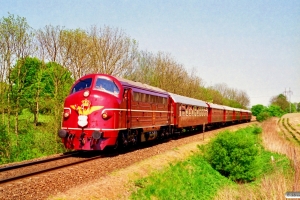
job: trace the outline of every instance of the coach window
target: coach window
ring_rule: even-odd
[[[115,83],[111,80],[109,80],[101,78],[97,78],[95,89],[103,91],[112,93],[117,94],[119,94],[119,89]]]
[[[180,109],[181,116],[185,116],[186,112],[185,114],[186,109],[185,105],[183,105],[181,104],[179,109]]]
[[[167,102],[167,98],[163,98],[163,104],[166,104]]]
[[[136,92],[133,93],[134,99],[134,101],[140,101],[140,93]]]
[[[87,88],[90,88],[92,82],[92,78],[88,78],[83,80],[81,78],[78,83],[72,88],[71,93],[74,93]]]
[[[163,103],[162,98],[163,97],[157,97],[157,99],[158,103],[162,104]]]

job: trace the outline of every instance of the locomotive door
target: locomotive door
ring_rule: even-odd
[[[127,89],[125,90],[126,102],[126,118],[125,116],[126,122],[126,128],[129,129],[132,127],[131,112],[131,89]]]

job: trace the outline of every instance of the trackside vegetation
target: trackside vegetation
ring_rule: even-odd
[[[249,127],[233,132],[228,131],[222,132],[214,139],[210,143],[206,145],[199,146],[199,151],[190,156],[186,160],[171,164],[162,171],[153,173],[148,177],[135,181],[135,187],[132,194],[131,199],[213,199],[218,196],[218,192],[225,188],[236,188],[241,184],[246,185],[254,190],[258,188],[264,178],[273,174],[279,170],[288,178],[293,174],[289,159],[285,156],[265,150],[261,141],[261,128],[257,126],[249,126]]]
[[[289,113],[300,112],[300,103],[293,103],[289,102],[286,96],[282,94],[279,94],[279,95],[272,97],[270,101],[270,105],[267,107],[261,104],[254,105],[251,109],[253,116],[256,116],[257,121],[261,122],[268,119],[272,117],[282,117],[284,114]]]
[[[21,114],[20,112],[20,117],[19,121],[20,125],[19,134],[9,134],[6,130],[4,125],[0,125],[0,164],[3,164],[13,162],[17,162],[45,156],[64,152],[65,150],[58,136],[54,135],[50,132],[46,131],[52,129],[56,121],[52,116],[40,114],[39,117],[39,123],[42,125],[36,126],[32,123],[34,117],[31,112],[26,109],[25,108]]]

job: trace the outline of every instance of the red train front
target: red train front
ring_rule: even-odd
[[[65,99],[62,127],[58,134],[61,137],[66,148],[80,150],[102,150],[107,146],[115,146],[118,135],[118,131],[117,127],[120,127],[119,117],[120,113],[120,107],[122,102],[123,88],[119,81],[112,76],[101,74],[90,74],[79,79],[72,87],[69,96]]]

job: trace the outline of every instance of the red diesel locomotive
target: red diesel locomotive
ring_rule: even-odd
[[[235,123],[246,122],[251,120],[251,111],[239,109],[214,104],[191,98],[175,94],[169,93],[161,89],[144,84],[104,74],[90,74],[83,77],[76,81],[72,87],[69,96],[65,99],[62,126],[58,133],[62,140],[66,148],[78,150],[102,150],[106,147],[122,147],[160,138],[165,138],[175,134],[179,134],[184,130],[188,130],[198,127],[220,125]]]

